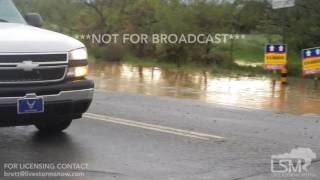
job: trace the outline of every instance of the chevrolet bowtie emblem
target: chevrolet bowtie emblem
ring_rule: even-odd
[[[39,65],[39,64],[34,63],[31,61],[23,61],[23,62],[18,64],[17,67],[18,68],[24,71],[31,71],[40,66]]]

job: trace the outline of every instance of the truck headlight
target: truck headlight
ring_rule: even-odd
[[[85,48],[81,48],[69,52],[69,68],[67,76],[70,78],[82,78],[88,75],[88,60],[87,62],[88,56],[87,49]]]
[[[79,61],[83,60],[87,60],[88,59],[88,55],[87,50],[86,48],[79,48],[81,49],[77,49],[69,52],[69,59],[70,61],[81,60]]]
[[[68,77],[77,78],[79,78],[84,77],[88,75],[88,66],[80,66],[78,67],[70,67],[68,73]]]

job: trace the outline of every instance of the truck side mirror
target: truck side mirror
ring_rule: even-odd
[[[41,14],[35,13],[29,13],[24,16],[24,17],[26,21],[29,25],[37,27],[41,27],[43,24],[43,20],[41,16],[39,15]]]

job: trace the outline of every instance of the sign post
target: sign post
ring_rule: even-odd
[[[267,44],[265,48],[265,52],[264,65],[265,69],[270,70],[276,71],[278,70],[282,70],[286,68],[287,60],[287,45],[283,44]]]
[[[302,50],[303,66],[303,76],[310,75],[312,75],[320,73],[320,47],[318,47],[314,48],[306,49]]]
[[[276,10],[280,9],[284,9],[282,11],[282,35],[283,41],[282,43],[286,44],[286,32],[288,17],[288,8],[296,6],[295,5],[295,0],[272,0],[272,8]]]
[[[268,44],[265,48],[265,60],[264,65],[265,69],[270,70],[272,70],[274,75],[273,76],[277,75],[277,71],[281,71],[281,82],[282,84],[286,84],[288,83],[288,79],[287,74],[288,74],[287,67],[287,45],[283,44]],[[276,81],[275,76],[274,79],[274,81]]]
[[[282,11],[282,39],[282,45],[271,45],[273,44],[267,45],[265,52],[265,69],[273,70],[275,74],[277,70],[281,70],[281,80],[282,84],[286,84],[288,83],[288,79],[287,58],[287,53],[286,36],[286,32],[288,17],[288,8],[296,6],[295,5],[295,0],[271,0],[272,8],[276,10],[281,9],[285,9],[283,10]]]

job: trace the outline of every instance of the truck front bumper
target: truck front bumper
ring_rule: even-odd
[[[93,92],[94,92],[93,88],[89,88],[91,89],[74,90],[66,91],[62,91],[57,94],[51,95],[44,95],[42,96],[44,100],[45,104],[49,104],[54,102],[65,101],[71,101],[73,102],[87,100],[92,100],[93,96]],[[0,108],[1,106],[12,105],[16,105],[17,101],[24,97],[0,97]],[[28,93],[25,95],[29,94],[31,93]],[[1,109],[0,111],[1,113]]]
[[[14,86],[0,87],[0,126],[8,126],[27,125],[34,124],[38,121],[57,121],[62,120],[66,118],[76,119],[81,118],[82,114],[86,112],[90,105],[93,98],[94,90],[94,85],[93,81],[89,80],[81,80],[77,81],[68,81],[63,83],[55,84],[31,85],[21,86]],[[45,112],[36,114],[27,114],[19,115],[17,112],[17,104],[18,100],[24,97],[29,94],[34,94],[43,97],[44,101]]]

